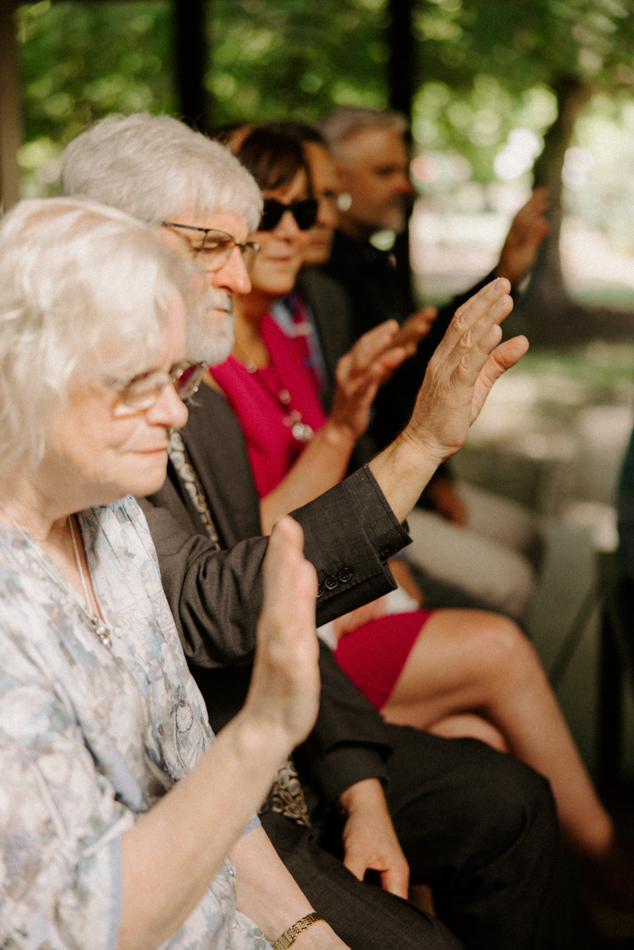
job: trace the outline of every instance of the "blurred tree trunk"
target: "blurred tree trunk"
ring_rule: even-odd
[[[212,119],[210,97],[205,85],[205,73],[209,57],[206,27],[208,14],[211,21],[211,12],[206,10],[205,0],[173,0],[173,7],[175,22],[175,44],[176,78],[179,101],[180,116],[187,124],[200,131],[211,129]]]
[[[530,314],[530,326],[538,332],[541,323],[548,336],[557,330],[552,325],[558,314],[579,310],[567,294],[563,278],[560,254],[560,237],[563,212],[562,207],[562,174],[566,152],[569,147],[577,120],[592,95],[592,84],[577,76],[563,75],[553,85],[558,104],[558,117],[545,135],[545,146],[534,166],[534,186],[546,186],[549,191],[551,232],[541,247],[528,289],[522,301],[522,310]],[[551,327],[549,334],[546,325]]]
[[[388,0],[389,24],[386,31],[386,40],[389,50],[387,73],[390,108],[405,115],[409,123],[411,119],[414,90],[414,61],[415,43],[412,27],[414,0]],[[410,253],[409,228],[397,236],[394,246],[394,251],[397,271],[401,286],[410,311],[414,311],[413,277],[410,264]],[[411,144],[411,131],[408,127],[407,138]]]
[[[19,64],[14,16],[17,4],[15,0],[0,0],[0,214],[7,211],[19,200],[20,180],[20,171],[16,156],[19,148],[23,142],[23,126]]]

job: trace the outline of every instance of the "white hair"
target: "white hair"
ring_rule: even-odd
[[[184,123],[165,115],[144,114],[124,116],[113,114],[96,123],[70,143],[63,154],[60,186],[62,195],[81,195],[120,209],[146,222],[156,225],[172,220],[187,207],[199,216],[219,211],[231,213],[246,220],[250,230],[257,230],[262,210],[262,198],[253,178],[224,146],[187,127]]]
[[[359,131],[380,128],[390,128],[401,136],[407,131],[409,124],[407,118],[401,113],[389,110],[378,110],[355,106],[337,106],[318,121],[317,127],[327,144],[332,154],[338,157],[345,151],[349,139]]]
[[[149,227],[121,212],[86,200],[54,198],[24,200],[0,222],[0,478],[11,478],[34,470],[42,459],[50,426],[63,408],[71,381],[86,381],[108,375],[123,377],[148,370],[160,346],[176,293],[181,294],[188,312],[189,352],[194,352],[205,335],[205,297],[199,293],[202,280],[196,265],[171,251]]]

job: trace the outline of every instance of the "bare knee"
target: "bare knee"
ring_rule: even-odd
[[[502,676],[507,679],[532,675],[541,670],[541,665],[533,646],[514,621],[502,615],[483,612],[477,626],[478,645],[482,661],[486,666],[491,676]]]

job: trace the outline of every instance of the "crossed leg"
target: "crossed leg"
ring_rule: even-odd
[[[602,873],[602,868],[615,858],[616,843],[613,822],[598,798],[534,648],[514,623],[507,618],[483,611],[442,610],[429,618],[413,647],[389,700],[381,711],[386,721],[398,725],[408,725],[448,738],[468,736],[483,740],[499,750],[508,752],[530,765],[550,781],[563,831],[570,845],[592,872]],[[634,895],[621,895],[628,904]]]

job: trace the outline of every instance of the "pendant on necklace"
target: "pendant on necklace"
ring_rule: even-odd
[[[283,418],[283,423],[291,429],[292,436],[298,441],[305,443],[309,442],[312,438],[314,434],[312,427],[308,424],[301,421],[301,413],[296,410],[292,410]]]
[[[295,439],[302,442],[309,442],[314,434],[311,426],[301,422],[296,422],[292,425],[291,432]]]

